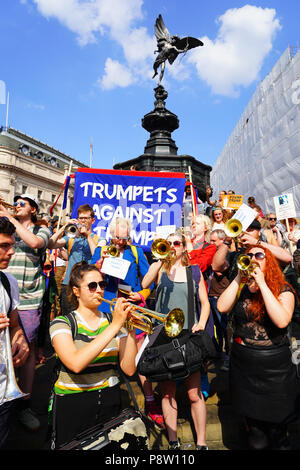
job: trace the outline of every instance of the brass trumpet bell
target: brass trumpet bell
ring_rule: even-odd
[[[158,238],[152,243],[151,248],[151,252],[154,258],[159,259],[164,259],[168,257],[170,255],[171,251],[171,246],[167,240],[160,238]]]
[[[233,219],[230,219],[225,223],[224,228],[225,234],[229,237],[233,238],[237,237],[242,233],[243,229],[241,222],[237,219],[231,218]]]
[[[183,328],[184,324],[185,316],[183,310],[179,308],[172,309],[169,313],[165,315],[151,310],[146,308],[137,306],[128,302],[128,303],[132,305],[132,311],[130,311],[129,316],[124,325],[127,329],[133,329],[137,328],[149,334],[153,334],[153,327],[151,319],[148,316],[156,319],[164,324],[164,329],[167,336],[171,337],[175,337],[179,335]],[[111,312],[113,312],[117,299],[113,299],[110,301],[99,295],[99,299],[109,304]]]
[[[116,257],[120,256],[119,255],[119,250],[117,246],[113,245],[109,245],[106,252],[109,256]]]
[[[255,268],[259,266],[259,264],[251,260],[250,256],[249,256],[245,254],[242,254],[238,256],[237,261],[237,267],[242,271],[249,277],[251,276],[251,274]]]
[[[1,205],[11,212],[13,214],[17,213],[16,212],[16,207],[13,205],[8,203],[3,200],[0,199],[0,205]]]

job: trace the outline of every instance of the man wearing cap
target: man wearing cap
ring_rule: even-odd
[[[20,368],[19,381],[20,387],[24,392],[28,394],[28,398],[18,400],[17,404],[19,411],[18,417],[23,424],[30,430],[37,430],[40,426],[39,420],[34,415],[30,407],[30,397],[34,380],[35,366],[35,344],[39,329],[44,291],[43,261],[49,240],[50,236],[50,230],[46,227],[37,225],[38,200],[31,194],[25,193],[14,197],[15,213],[13,216],[0,202],[0,216],[5,217],[15,226],[15,244],[14,248],[15,252],[6,271],[14,276],[17,280],[20,294],[19,317],[19,321],[24,331],[30,349],[29,356],[24,366]]]

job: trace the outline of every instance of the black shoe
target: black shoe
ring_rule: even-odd
[[[179,450],[180,448],[180,441],[179,439],[176,441],[169,441],[168,451],[169,450]]]
[[[208,450],[208,447],[205,445],[196,445],[196,450]]]

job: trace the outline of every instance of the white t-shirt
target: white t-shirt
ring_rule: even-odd
[[[6,355],[7,353],[5,347],[5,330],[1,330],[0,333],[0,406],[1,404],[1,400],[5,392],[7,378],[6,369]],[[11,307],[12,310],[16,309],[19,305],[20,302],[19,297],[19,291],[17,281],[11,274],[5,273],[9,281],[11,289],[12,304]],[[8,294],[0,280],[0,309],[1,313],[5,313],[9,310],[10,304],[10,299]]]

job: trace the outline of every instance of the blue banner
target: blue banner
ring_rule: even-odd
[[[173,225],[181,227],[182,206],[185,184],[185,173],[171,173],[107,170],[90,170],[80,169],[75,175],[75,185],[72,217],[77,218],[78,207],[83,204],[89,204],[95,212],[95,222],[92,227],[94,232],[101,238],[110,239],[108,227],[112,220],[118,217],[130,219],[132,224],[131,236],[133,244],[140,246],[146,251],[150,250],[157,227]]]

